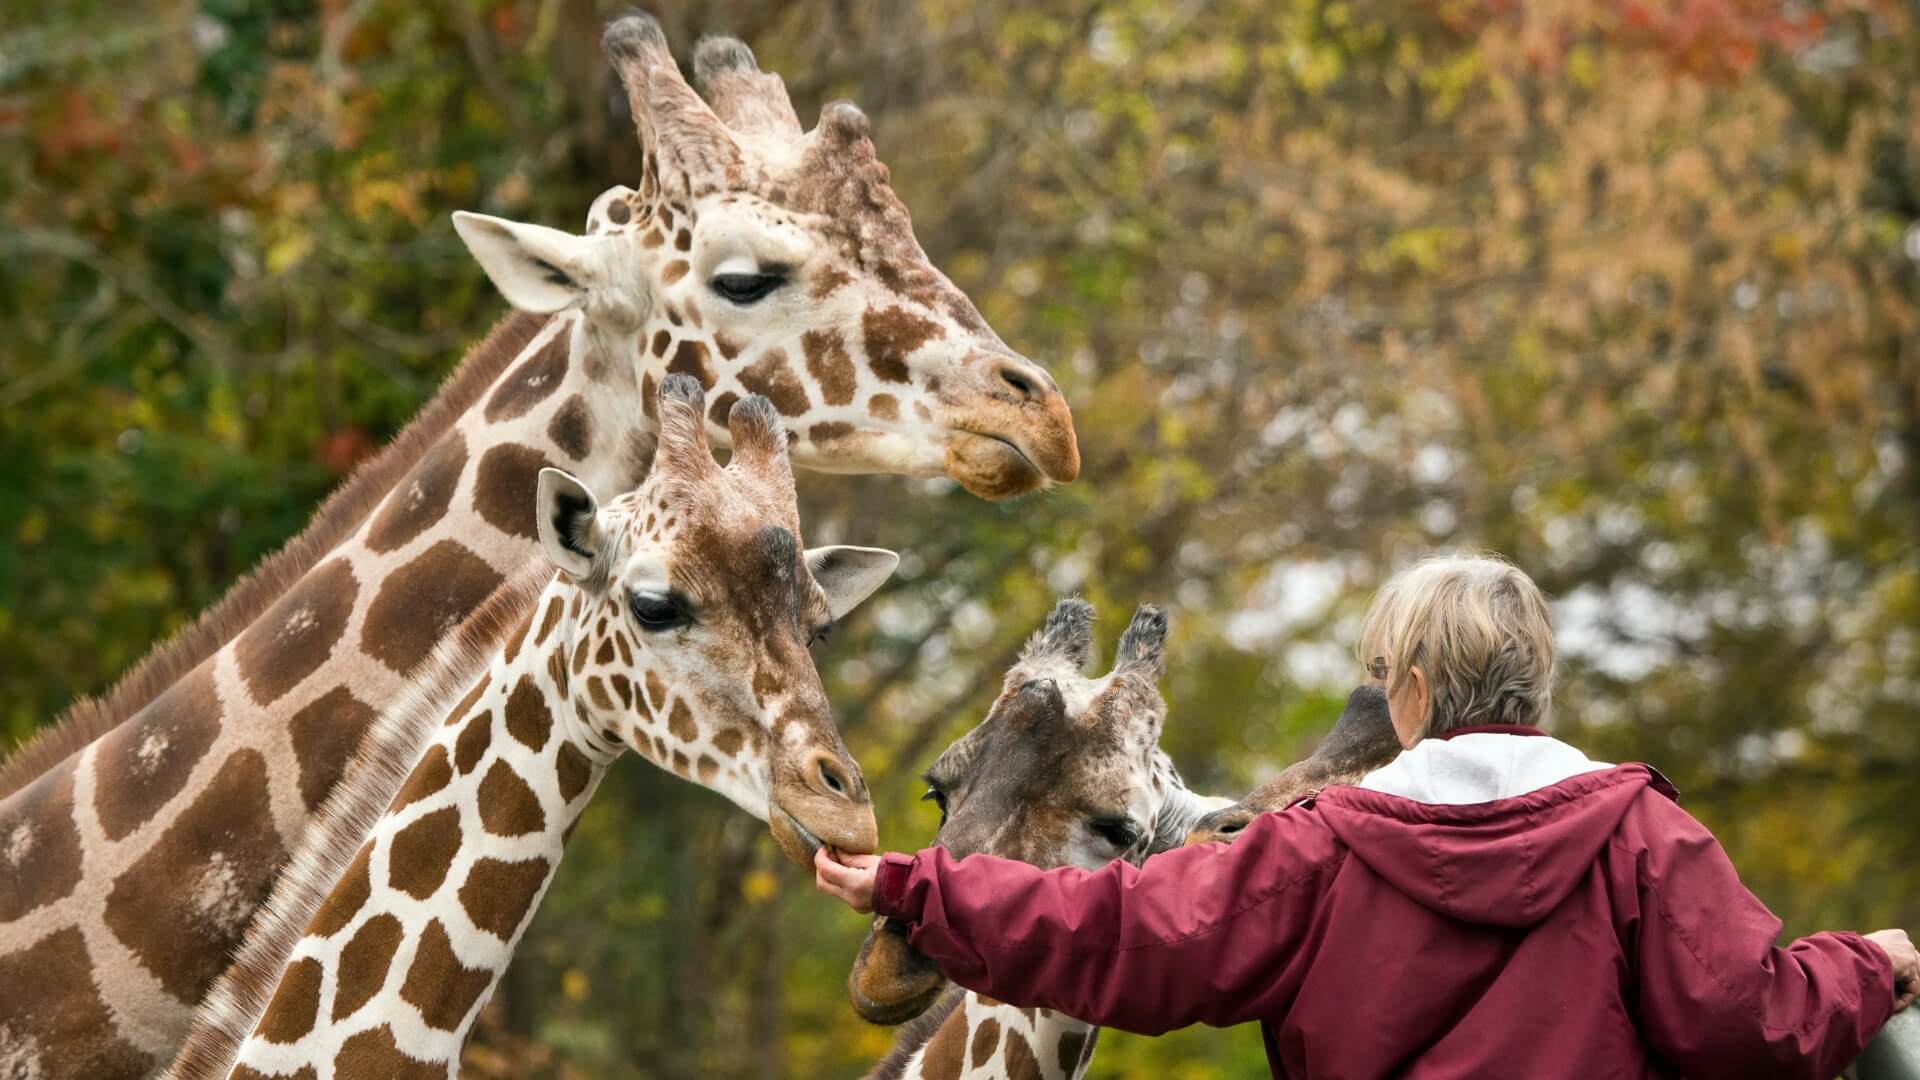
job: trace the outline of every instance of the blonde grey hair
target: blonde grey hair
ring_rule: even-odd
[[[1402,691],[1413,667],[1420,667],[1430,688],[1431,704],[1422,737],[1482,724],[1542,724],[1550,715],[1556,647],[1546,598],[1527,575],[1496,555],[1465,554],[1429,557],[1395,575],[1374,597],[1360,629],[1359,652],[1363,665],[1386,662],[1388,695]]]

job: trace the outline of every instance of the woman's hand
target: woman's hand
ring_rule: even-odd
[[[882,860],[879,855],[844,854],[824,846],[815,851],[816,889],[822,893],[842,900],[858,913],[871,914],[877,869]]]
[[[1901,1011],[1920,997],[1920,954],[1906,931],[1901,929],[1889,929],[1863,935],[1888,953],[1894,968],[1895,1012]]]

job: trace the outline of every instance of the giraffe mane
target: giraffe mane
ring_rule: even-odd
[[[485,673],[507,636],[534,616],[537,600],[555,573],[543,558],[509,576],[437,649],[364,736],[338,787],[321,806],[290,860],[279,870],[268,898],[248,928],[235,959],[198,1006],[185,1042],[166,1075],[179,1080],[225,1077],[244,1042],[264,1014],[283,967],[316,912],[398,792],[448,713]]]
[[[267,556],[199,616],[149,652],[103,694],[76,699],[53,723],[0,759],[0,801],[22,789],[141,710],[257,618],[361,524],[388,491],[412,468],[546,325],[547,317],[515,312],[500,320],[483,340],[474,346],[435,396],[382,451],[361,466],[323,502],[301,534]]]
[[[891,1050],[866,1076],[864,1080],[897,1080],[904,1075],[913,1055],[925,1046],[961,1005],[968,991],[951,985],[933,1005],[920,1015],[902,1025]]]

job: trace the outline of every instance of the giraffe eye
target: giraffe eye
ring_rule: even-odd
[[[937,787],[930,786],[922,797],[921,801],[931,801],[937,805],[941,813],[941,825],[945,826],[948,816],[948,800],[946,794]]]
[[[1103,816],[1090,819],[1087,825],[1091,831],[1118,851],[1128,851],[1140,840],[1140,831],[1131,819],[1123,816]]]
[[[650,632],[661,632],[690,625],[693,620],[691,614],[677,597],[667,593],[634,590],[629,592],[629,608],[635,620],[643,630]]]
[[[755,304],[786,282],[784,275],[777,273],[753,273],[725,272],[714,275],[710,281],[711,288],[722,297],[736,304],[744,306]]]

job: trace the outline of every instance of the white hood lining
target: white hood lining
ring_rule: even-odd
[[[1387,765],[1360,779],[1358,787],[1435,805],[1462,805],[1482,803],[1523,795],[1580,774],[1611,768],[1611,764],[1592,761],[1571,745],[1546,736],[1485,732],[1459,735],[1449,739],[1425,739]]]

